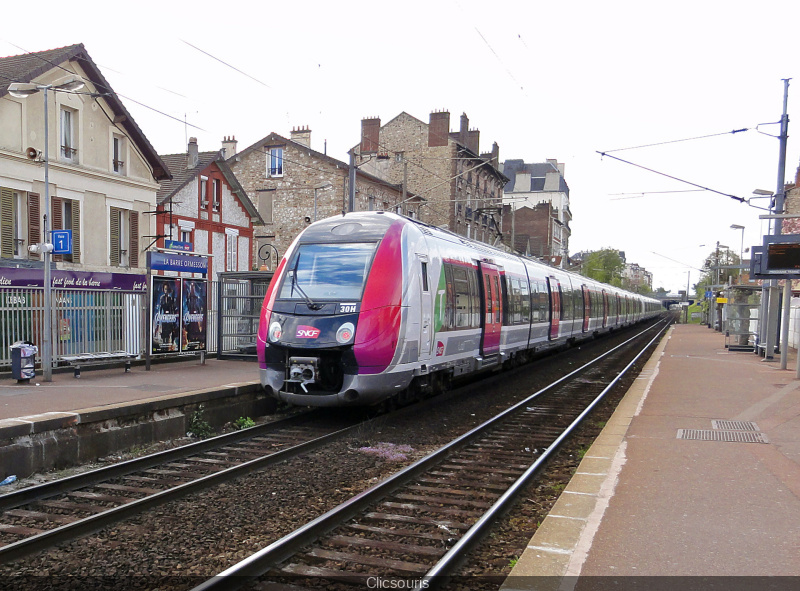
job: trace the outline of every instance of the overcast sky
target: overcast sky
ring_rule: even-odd
[[[403,111],[427,122],[431,110],[449,110],[454,131],[463,112],[481,132],[481,152],[498,142],[501,158],[540,162],[552,157],[565,164],[573,214],[571,252],[613,247],[654,273],[654,286],[676,291],[699,279],[698,267],[719,242],[739,253],[743,232],[730,229],[731,224],[745,225],[744,246],[758,244],[767,227],[757,216],[766,213],[719,194],[696,188],[596,153],[710,135],[715,137],[616,152],[612,155],[725,194],[750,198],[754,189],[777,189],[779,144],[777,124],[782,110],[784,78],[790,78],[788,116],[800,113],[800,61],[795,29],[800,19],[800,3],[792,0],[726,1],[502,1],[449,0],[357,3],[304,1],[292,3],[142,0],[127,5],[87,0],[75,5],[43,0],[34,4],[14,3],[3,8],[0,56],[83,43],[116,92],[167,115],[122,99],[159,154],[185,152],[187,137],[198,136],[201,151],[219,149],[223,136],[235,135],[241,150],[274,131],[287,136],[294,125],[311,127],[313,148],[345,161],[347,150],[359,140],[361,118],[376,116],[387,122]],[[800,119],[789,124],[786,180],[794,181],[800,146],[791,138]]]

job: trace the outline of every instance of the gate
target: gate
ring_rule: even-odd
[[[218,359],[235,358],[256,359],[256,341],[262,304],[272,277],[273,272],[238,272],[222,273],[218,274],[216,308],[216,350]]]

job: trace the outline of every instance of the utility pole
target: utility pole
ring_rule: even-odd
[[[775,213],[780,214],[784,213],[785,193],[785,169],[788,134],[788,116],[787,112],[789,79],[784,79],[783,113],[780,121],[778,178],[775,196]],[[791,281],[786,278],[784,288],[783,319],[781,329],[780,351],[781,355],[781,369],[786,369],[788,348],[788,329],[791,300]],[[778,309],[776,302],[769,301],[767,308],[766,347],[765,358],[772,359],[777,335]],[[768,301],[778,297],[778,280],[769,280]],[[773,236],[781,236],[782,226],[781,218],[776,218],[773,228]]]

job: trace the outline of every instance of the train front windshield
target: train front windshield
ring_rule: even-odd
[[[280,299],[295,300],[360,300],[376,247],[376,243],[329,243],[325,244],[304,244],[299,246],[288,265],[279,296]]]

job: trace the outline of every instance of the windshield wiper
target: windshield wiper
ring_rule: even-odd
[[[322,308],[322,305],[314,302],[305,292],[300,286],[297,277],[297,273],[299,264],[300,256],[299,252],[292,274],[292,287],[293,291],[296,288],[298,292],[302,295],[305,300],[307,307],[312,310],[318,310]]]

